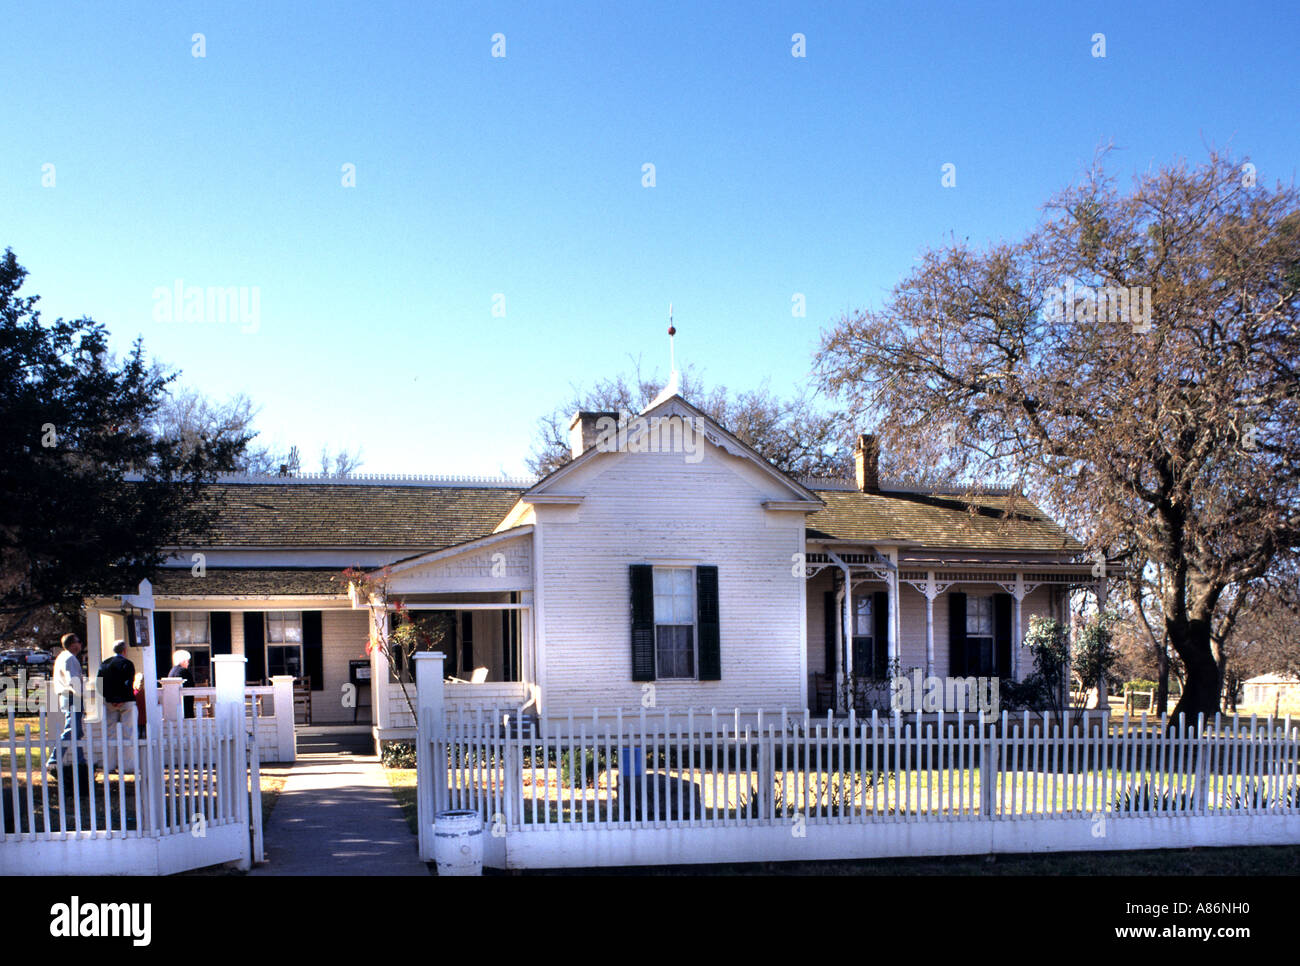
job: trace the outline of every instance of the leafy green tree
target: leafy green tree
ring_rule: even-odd
[[[201,487],[232,467],[249,437],[240,434],[189,443],[159,435],[150,428],[170,380],[153,372],[138,340],[127,357],[118,363],[109,355],[105,327],[89,318],[43,322],[37,309],[38,296],[19,294],[27,273],[8,249],[0,263],[0,639],[7,639],[51,612],[75,614],[83,596],[130,591],[164,561],[167,547],[200,542],[219,506],[211,500],[199,501]]]

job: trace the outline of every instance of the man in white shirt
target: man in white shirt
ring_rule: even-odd
[[[53,678],[54,690],[65,721],[64,728],[59,740],[59,746],[71,741],[71,750],[63,754],[63,768],[68,769],[82,761],[76,747],[81,740],[83,705],[82,670],[78,657],[82,646],[79,637],[74,633],[64,634],[61,640],[63,650],[55,660]],[[57,760],[53,749],[46,767],[52,768],[57,765]]]

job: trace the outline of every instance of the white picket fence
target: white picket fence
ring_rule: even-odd
[[[504,868],[810,860],[1010,852],[1108,850],[1300,842],[1300,730],[1291,722],[1200,721],[1191,726],[1090,714],[1064,724],[1044,716],[927,715],[818,718],[802,713],[657,711],[547,720],[544,729],[491,712],[467,713],[440,708],[437,695],[424,695],[418,760],[421,855],[432,859],[432,816],[444,808],[477,810],[485,821],[485,864]]]
[[[225,863],[237,863],[242,869],[263,858],[259,757],[251,753],[246,730],[236,726],[237,717],[218,704],[216,717],[164,720],[148,726],[144,737],[117,723],[111,731],[103,719],[83,722],[80,736],[60,742],[63,714],[39,709],[33,718],[18,719],[14,708],[7,709],[8,734],[0,749],[0,870],[4,875],[160,875]]]

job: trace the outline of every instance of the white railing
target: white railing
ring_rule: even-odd
[[[6,709],[7,733],[0,746],[0,874],[131,874],[160,875],[234,861],[244,868],[261,857],[260,825],[261,801],[256,755],[250,757],[247,736],[219,704],[217,717],[159,721],[146,727],[142,737],[134,723],[109,725],[103,717],[81,721],[78,730],[63,741],[64,714],[40,707],[21,718],[12,705]],[[250,822],[255,826],[256,839],[250,842]]]
[[[503,708],[515,711],[529,702],[531,695],[530,685],[522,682],[492,682],[470,683],[444,682],[444,699],[447,709],[466,711]],[[409,703],[400,683],[389,682],[387,692],[391,730],[386,732],[385,738],[412,740],[416,735],[416,720],[410,708],[417,703],[417,692],[415,683],[407,682],[406,687]]]
[[[292,676],[275,676],[269,686],[245,686],[245,718],[249,736],[257,750],[260,762],[291,763],[296,760],[296,740]],[[163,679],[161,684],[162,715],[165,720],[175,720],[181,717],[185,698],[194,698],[194,715],[200,717],[211,717],[215,703],[216,689],[211,687],[182,688],[177,679]],[[176,686],[168,683],[177,680]]]
[[[1089,714],[1064,722],[1045,716],[926,715],[818,718],[802,713],[657,711],[547,721],[541,735],[531,721],[512,722],[508,712],[448,712],[436,696],[421,694],[420,791],[421,853],[432,858],[432,816],[445,807],[477,810],[492,833],[484,836],[486,864],[513,868],[815,859],[1300,842],[1300,731],[1289,719],[1280,722],[1200,721],[1194,725]]]

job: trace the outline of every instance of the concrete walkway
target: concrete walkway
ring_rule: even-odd
[[[430,875],[428,866],[419,860],[416,842],[375,756],[368,729],[299,728],[297,741],[298,757],[294,765],[285,770],[286,782],[264,831],[267,862],[250,870],[250,876],[307,876]]]

